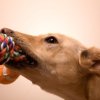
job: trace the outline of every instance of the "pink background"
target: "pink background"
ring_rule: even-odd
[[[8,27],[12,29],[20,31],[28,34],[32,34],[34,35],[42,33],[53,32],[58,32],[72,37],[77,39],[87,46],[95,46],[100,47],[100,0],[0,0],[0,28],[4,27]],[[32,83],[26,79],[21,76],[20,76],[18,80],[12,84],[8,85],[1,85],[0,83],[0,100],[47,100],[62,100],[62,99],[58,97],[45,92],[41,90],[38,86],[32,85]]]

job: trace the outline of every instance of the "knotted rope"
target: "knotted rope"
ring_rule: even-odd
[[[11,83],[16,80],[16,78],[20,75],[18,73],[14,72],[2,65],[3,64],[8,63],[6,62],[11,61],[15,63],[16,64],[19,62],[25,62],[23,61],[28,62],[29,62],[29,59],[26,57],[25,52],[24,54],[20,46],[17,45],[14,41],[13,37],[9,36],[6,35],[8,34],[0,33],[0,83],[7,84]]]
[[[7,34],[0,33],[0,65],[3,64],[7,63],[9,60],[13,60],[15,62],[21,61],[25,59],[25,56],[22,52],[21,48],[17,45],[15,43],[13,37],[9,36],[5,35]]]

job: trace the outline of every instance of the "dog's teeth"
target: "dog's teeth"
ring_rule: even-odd
[[[29,61],[28,64],[33,65],[36,63],[33,61]]]
[[[34,62],[29,63],[32,65],[34,65]]]

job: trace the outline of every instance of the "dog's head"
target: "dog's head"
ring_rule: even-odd
[[[64,86],[69,84],[73,84],[80,81],[85,77],[92,74],[97,75],[95,74],[99,75],[100,71],[99,69],[100,59],[100,50],[95,48],[86,49],[84,46],[77,41],[71,38],[67,37],[63,35],[57,34],[51,34],[36,36],[32,36],[24,34],[7,29],[2,29],[1,31],[13,37],[14,37],[15,41],[23,50],[30,58],[30,63],[28,64],[24,63],[26,62],[16,64],[10,63],[12,62],[6,64],[7,67],[15,71],[24,76],[30,80],[34,83],[39,85],[43,88],[50,89],[48,90],[53,89],[51,88],[53,85],[53,88],[57,88],[56,86]]]

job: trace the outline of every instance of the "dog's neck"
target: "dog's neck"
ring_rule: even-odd
[[[66,100],[87,100],[88,96],[87,93],[88,95],[87,90],[87,82],[84,78],[83,82],[82,80],[80,84],[80,80],[79,82],[77,81],[76,83],[66,84],[62,84],[62,85],[58,83],[59,84],[52,84],[48,83],[44,84],[45,83],[39,83],[38,85],[44,90],[50,93],[60,96],[60,97],[65,99]]]
[[[88,82],[88,96],[89,100],[100,100],[100,77],[96,76],[93,76],[93,78],[92,76]]]
[[[65,99],[66,100],[89,100],[87,99],[88,97],[88,91],[87,86],[88,82],[87,78],[83,77],[85,78],[81,78],[75,82],[69,83],[67,84],[63,82],[64,83],[59,83],[59,81],[52,77],[48,79],[49,78],[47,78],[42,77],[41,79],[40,74],[37,81],[37,77],[36,79],[35,74],[33,78],[32,75],[25,76],[28,74],[24,74],[23,76],[24,76],[33,82],[33,84],[37,84],[38,85],[44,90],[50,93],[60,96],[60,97]]]
[[[83,81],[81,81],[81,83],[77,81],[77,82],[73,84],[69,84],[60,86],[59,87],[55,89],[56,88],[51,89],[53,88],[48,89],[48,92],[50,92],[59,96],[63,98],[65,99],[63,100],[100,100],[100,94],[99,90],[100,84],[100,78],[97,76],[93,76],[87,79],[83,79]]]

